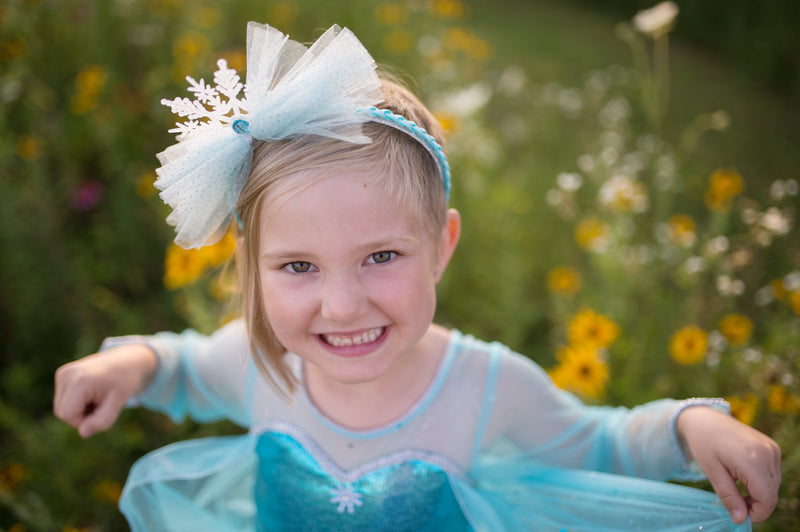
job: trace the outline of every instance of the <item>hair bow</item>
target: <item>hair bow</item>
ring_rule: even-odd
[[[158,155],[161,165],[155,185],[161,191],[160,197],[173,209],[166,221],[177,229],[175,243],[185,248],[198,248],[218,241],[227,229],[237,201],[251,169],[254,146],[261,141],[273,141],[309,134],[324,136],[355,143],[369,143],[370,139],[361,133],[361,125],[371,118],[359,109],[376,105],[382,98],[375,62],[353,33],[334,25],[308,48],[270,26],[249,22],[247,37],[247,83],[242,84],[236,72],[220,58],[213,86],[186,76],[196,100],[181,98],[161,100],[177,115],[189,119],[168,131],[178,133],[177,142]]]

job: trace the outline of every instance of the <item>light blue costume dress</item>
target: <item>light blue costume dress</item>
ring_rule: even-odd
[[[189,330],[181,334],[161,333],[151,337],[111,339],[106,345],[143,340],[159,355],[160,367],[150,387],[135,401],[179,420],[189,416],[202,422],[227,418],[250,430],[246,435],[192,440],[161,448],[140,459],[131,470],[119,504],[133,531],[417,531],[689,531],[748,531],[750,524],[734,525],[715,494],[661,481],[670,478],[699,478],[683,455],[675,435],[674,421],[681,409],[694,404],[725,405],[718,400],[658,401],[632,409],[587,406],[555,386],[539,366],[499,344],[488,344],[454,331],[435,378],[424,396],[398,420],[374,430],[356,431],[339,426],[317,409],[304,391],[301,359],[288,353],[288,362],[301,383],[290,397],[283,396],[261,376],[251,359],[244,324],[237,320],[208,337]]]

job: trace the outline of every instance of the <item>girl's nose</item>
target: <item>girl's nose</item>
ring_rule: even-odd
[[[321,314],[324,319],[334,322],[345,324],[353,322],[365,313],[367,306],[367,298],[363,285],[356,275],[348,275],[344,274],[331,276],[325,279],[321,297]]]

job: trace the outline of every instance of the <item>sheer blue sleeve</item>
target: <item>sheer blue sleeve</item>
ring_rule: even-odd
[[[141,406],[164,413],[177,422],[189,417],[202,423],[227,419],[242,426],[249,426],[251,415],[249,406],[254,375],[257,371],[252,363],[248,341],[242,322],[234,321],[207,337],[189,329],[180,334],[165,332],[149,336],[110,338],[103,344],[104,349],[124,343],[142,343],[147,345],[156,353],[159,363],[157,372],[147,388],[130,402],[128,406]]]
[[[550,378],[540,367],[520,355],[511,353],[503,357],[498,370],[496,390],[491,400],[492,417],[483,439],[483,448],[503,453],[522,453],[548,466],[581,469],[661,480],[672,479],[696,480],[703,477],[698,467],[687,462],[675,432],[675,421],[680,411],[690,406],[704,405],[725,409],[727,405],[724,401],[712,399],[695,399],[683,402],[669,399],[659,400],[630,409],[619,407],[587,406],[573,395],[554,386]]]

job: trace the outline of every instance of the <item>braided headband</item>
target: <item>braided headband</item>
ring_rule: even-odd
[[[189,119],[168,131],[178,134],[176,143],[157,155],[161,164],[155,184],[163,201],[173,209],[166,221],[178,231],[174,242],[184,248],[198,248],[218,241],[226,231],[232,216],[236,217],[236,203],[250,172],[254,147],[264,141],[274,141],[312,134],[359,144],[372,142],[362,133],[361,124],[370,121],[386,124],[412,136],[433,156],[448,197],[450,188],[450,169],[442,148],[423,128],[392,112],[373,107],[383,100],[374,60],[351,31],[333,25],[309,49],[270,26],[249,22],[247,36],[247,76],[244,85],[235,70],[228,68],[225,59],[218,60],[213,86],[186,76],[196,100],[187,98],[163,99],[161,103],[170,107],[173,113]]]

